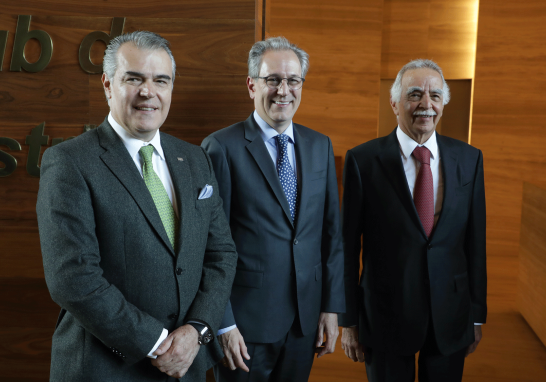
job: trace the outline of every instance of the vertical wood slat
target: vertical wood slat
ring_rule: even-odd
[[[546,347],[546,190],[528,183],[524,183],[523,190],[523,200],[519,256],[519,282],[518,305],[520,311],[542,342]]]

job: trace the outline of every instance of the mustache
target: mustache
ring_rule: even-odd
[[[413,112],[413,115],[415,116],[428,115],[435,116],[438,114],[433,110],[423,110],[421,111],[417,111]]]

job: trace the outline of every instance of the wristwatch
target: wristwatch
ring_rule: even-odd
[[[191,321],[187,321],[186,324],[188,324],[192,326],[197,330],[198,334],[198,344],[201,345],[205,345],[213,341],[214,337],[210,328],[204,321],[192,319]]]

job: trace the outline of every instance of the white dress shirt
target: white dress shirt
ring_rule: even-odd
[[[428,140],[424,144],[420,145],[401,130],[398,126],[396,132],[399,143],[402,161],[408,184],[412,197],[416,180],[421,164],[416,158],[411,155],[414,149],[418,146],[425,146],[431,151],[430,164],[433,180],[434,198],[434,227],[436,225],[442,209],[444,193],[444,181],[440,158],[440,154],[437,142],[436,133],[435,131]],[[475,323],[475,325],[482,325],[482,323]]]
[[[138,139],[129,134],[121,125],[117,123],[110,113],[108,116],[108,121],[116,133],[120,137],[134,162],[141,176],[142,176],[142,166],[143,160],[141,159],[139,151],[142,146],[153,145],[154,149],[152,157],[152,164],[154,170],[161,180],[170,199],[177,217],[178,217],[178,212],[175,192],[171,176],[165,159],[160,140],[160,135],[157,131],[154,137],[150,142],[145,142]],[[148,354],[148,358],[157,358],[157,356],[152,355],[168,335],[168,330],[164,328],[157,342]]]
[[[428,140],[424,144],[420,145],[401,130],[398,126],[396,133],[398,138],[403,165],[411,195],[413,196],[414,187],[421,164],[415,157],[411,155],[414,149],[418,146],[423,146],[429,149],[431,153],[430,160],[430,164],[433,180],[434,204],[434,225],[435,227],[442,209],[444,190],[443,172],[441,166],[440,156],[435,131]]]
[[[276,168],[277,168],[278,150],[277,141],[275,137],[279,135],[277,131],[267,124],[259,115],[255,110],[253,116],[260,128],[260,134],[266,146]],[[289,125],[283,133],[289,137],[287,149],[288,159],[297,177],[297,168],[295,156],[295,141],[292,120]]]
[[[121,125],[116,122],[110,113],[108,117],[108,121],[118,135],[122,140],[124,144],[135,164],[141,176],[142,176],[142,167],[143,161],[140,155],[139,151],[141,147],[151,144],[155,147],[152,156],[152,161],[153,169],[161,180],[173,206],[174,212],[178,218],[178,211],[176,197],[172,180],[160,141],[160,135],[157,131],[155,135],[149,142],[147,142],[137,139],[127,132]]]

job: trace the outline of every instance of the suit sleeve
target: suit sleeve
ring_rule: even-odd
[[[208,136],[203,142],[201,146],[206,150],[210,158],[219,187],[219,194],[223,201],[223,207],[228,223],[230,219],[231,195],[231,176],[225,153],[222,147],[216,138]],[[230,301],[228,299],[223,318],[220,324],[221,329],[226,328],[230,326],[235,325],[235,321]],[[231,285],[229,289],[231,291]]]
[[[466,238],[465,249],[467,259],[473,318],[475,323],[486,323],[487,307],[486,303],[487,291],[486,252],[486,213],[483,162],[483,157],[480,150],[476,167],[473,193]]]
[[[42,159],[40,185],[37,204],[37,213],[45,277],[52,299],[59,305],[77,319],[80,324],[108,347],[115,348],[125,356],[124,361],[134,363],[144,358],[152,348],[162,333],[163,324],[159,321],[128,302],[120,291],[102,276],[101,259],[98,240],[95,234],[95,219],[90,191],[84,178],[69,154],[65,153],[61,145],[47,150]]]
[[[211,325],[215,333],[220,326],[224,308],[229,298],[237,263],[237,254],[222,204],[222,200],[219,192],[213,192],[212,199],[213,204],[205,253],[200,287],[187,314],[188,320],[195,318],[203,320]],[[212,161],[203,148],[203,154],[207,159],[210,175],[210,181],[214,190],[218,190],[219,186],[214,174]]]
[[[364,213],[362,184],[359,167],[352,152],[348,150],[345,161],[343,178],[344,188],[341,219],[343,246],[345,257],[345,269],[344,274],[346,306],[346,313],[339,315],[339,325],[345,327],[358,326],[359,312],[362,303],[359,297],[359,285],[360,253],[362,248],[361,239],[363,227],[362,226],[362,214]]]
[[[328,137],[328,172],[322,234],[321,250],[323,274],[322,306],[321,308],[322,312],[341,313],[345,312],[344,277],[344,261],[341,237],[339,210],[339,198],[337,180],[335,166],[335,159],[331,142]]]

